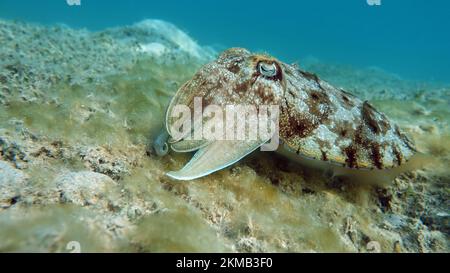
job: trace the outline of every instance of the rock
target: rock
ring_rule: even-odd
[[[99,213],[92,212],[85,208],[73,207],[69,206],[63,207],[56,205],[45,205],[47,206],[19,207],[14,207],[0,214],[0,252],[47,252],[68,253],[111,252],[118,251],[120,241],[116,240],[110,231],[105,228],[104,222],[108,220],[106,215]]]
[[[117,184],[108,176],[98,173],[87,171],[82,171],[80,172],[71,172],[60,175],[56,178],[55,182],[57,189],[61,191],[61,201],[65,203],[72,203],[81,206],[91,206],[108,211],[114,210],[116,206],[118,191],[116,191]]]
[[[450,232],[450,214],[449,214],[445,212],[440,212],[434,213],[430,212],[420,217],[423,223],[433,229],[442,231],[444,233],[449,234]]]
[[[408,219],[405,216],[396,214],[386,214],[385,216],[385,220],[387,224],[391,227],[395,229],[400,229],[406,226],[407,224]]]
[[[160,20],[151,19],[147,19],[128,27],[117,28],[105,31],[108,34],[132,48],[138,45],[138,52],[148,54],[156,57],[160,60],[166,60],[170,59],[169,56],[179,60],[183,58],[193,58],[205,61],[211,59],[214,54],[213,50],[199,45],[189,36],[171,23]]]
[[[98,173],[104,174],[116,180],[120,178],[129,173],[126,161],[128,159],[122,156],[113,155],[105,149],[101,147],[84,147],[79,150],[79,155],[87,164],[92,170]]]
[[[3,161],[0,161],[0,208],[7,208],[15,204],[20,197],[27,183],[27,176],[23,172],[12,167],[7,163]]]
[[[0,153],[3,157],[6,160],[10,161],[14,163],[16,168],[21,168],[23,162],[25,162],[29,161],[29,157],[28,155],[20,144],[13,140],[8,139],[7,137],[3,136],[0,135]]]

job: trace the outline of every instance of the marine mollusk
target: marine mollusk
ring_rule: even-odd
[[[193,111],[194,97],[201,97],[203,106],[212,105],[220,106],[241,104],[264,105],[278,105],[280,110],[279,119],[279,136],[282,143],[281,148],[295,156],[323,161],[354,169],[384,169],[403,165],[415,152],[414,144],[400,130],[398,126],[389,121],[385,115],[377,111],[369,102],[361,100],[351,94],[332,86],[311,73],[300,70],[298,67],[281,62],[273,57],[261,54],[254,54],[243,48],[232,48],[222,53],[217,60],[204,66],[194,76],[179,89],[169,105],[166,115],[166,130],[170,133],[170,126],[175,122],[172,116],[175,105],[186,104]],[[182,180],[189,180],[204,176],[233,164],[265,143],[267,139],[257,141],[221,140],[212,141],[204,139],[193,140],[182,136],[175,139],[172,134],[168,141],[172,149],[178,152],[186,152],[197,151],[191,160],[181,170],[167,173],[171,178]]]

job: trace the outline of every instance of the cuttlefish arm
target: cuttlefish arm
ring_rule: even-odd
[[[202,140],[182,140],[174,143],[170,143],[170,139],[169,142],[171,145],[171,149],[176,152],[192,152],[204,147],[210,144],[211,142],[212,141]]]
[[[255,150],[265,143],[266,141],[254,140],[256,141],[236,141],[226,140],[220,141],[221,140],[213,142],[207,146],[198,150],[190,161],[179,171],[168,172],[167,175],[172,178],[178,180],[191,180],[205,176],[217,171],[225,168],[235,163]]]
[[[153,149],[157,156],[161,157],[166,155],[169,151],[169,147],[167,142],[169,138],[169,135],[166,130],[162,130],[162,131],[156,138],[153,143]]]

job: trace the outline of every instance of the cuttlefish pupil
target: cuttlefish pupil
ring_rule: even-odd
[[[376,110],[369,102],[361,100],[347,92],[335,87],[320,79],[314,74],[301,70],[295,65],[289,65],[265,54],[255,54],[243,48],[232,48],[222,53],[217,60],[206,65],[197,72],[195,76],[180,88],[172,99],[166,111],[165,123],[166,133],[154,142],[157,154],[164,155],[167,151],[165,140],[169,143],[170,149],[176,152],[196,152],[190,161],[180,170],[167,173],[169,177],[179,180],[190,180],[202,177],[230,166],[271,140],[271,136],[251,140],[233,140],[189,139],[191,131],[180,137],[170,134],[170,129],[180,121],[175,118],[179,104],[185,106],[191,113],[195,113],[195,98],[202,97],[206,104],[223,108],[229,105],[251,105],[259,108],[269,105],[278,106],[280,110],[277,120],[277,132],[280,142],[277,152],[295,160],[305,159],[329,166],[339,166],[340,168],[372,171],[372,169],[384,170],[404,165],[416,152],[412,141],[393,123],[383,114]],[[203,123],[202,114],[193,120],[193,133],[198,128],[194,125]],[[250,125],[243,114],[236,119],[243,124]],[[190,117],[184,121],[191,121]]]
[[[258,71],[263,75],[270,78],[275,77],[277,74],[278,73],[276,64],[274,63],[259,62],[258,65]]]

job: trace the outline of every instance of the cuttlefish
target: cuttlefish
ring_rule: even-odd
[[[254,54],[243,48],[233,48],[225,51],[214,61],[202,67],[189,81],[182,85],[170,102],[166,112],[164,133],[155,141],[154,146],[158,154],[163,155],[171,148],[175,152],[195,152],[194,156],[181,170],[168,172],[169,177],[179,180],[190,180],[205,176],[234,164],[269,141],[268,137],[249,140],[217,140],[192,138],[191,134],[179,134],[175,137],[170,128],[176,121],[174,112],[177,105],[186,105],[194,112],[194,98],[201,98],[203,107],[210,105],[217,105],[221,107],[228,105],[279,105],[278,132],[280,143],[277,152],[300,161],[309,160],[332,166],[338,166],[345,169],[372,170],[382,170],[402,166],[413,156],[416,150],[412,141],[382,113],[378,111],[367,101],[360,100],[355,96],[320,79],[314,74],[302,70],[296,65],[290,65],[264,54]],[[203,122],[205,117],[201,115],[188,117],[195,125],[197,120]]]

